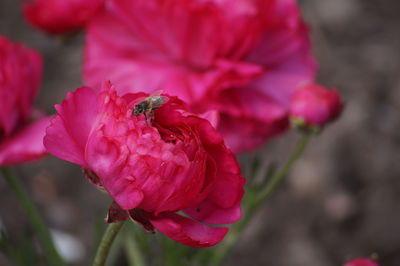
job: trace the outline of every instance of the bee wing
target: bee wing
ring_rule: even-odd
[[[161,96],[161,95],[163,92],[163,90],[157,90],[155,91],[148,96],[150,97],[157,96]]]
[[[165,96],[158,96],[161,98],[162,104],[164,104],[169,101],[169,98]]]

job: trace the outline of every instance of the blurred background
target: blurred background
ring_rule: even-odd
[[[328,87],[338,88],[345,100],[346,107],[342,117],[319,136],[313,139],[305,154],[298,162],[283,187],[277,191],[247,229],[243,237],[224,264],[233,266],[242,264],[281,266],[341,266],[347,259],[360,256],[367,257],[374,253],[378,255],[382,266],[400,266],[400,51],[400,2],[396,0],[300,0],[299,4],[305,19],[310,26],[314,43],[314,53],[320,64],[319,81]],[[85,180],[80,170],[76,165],[49,156],[43,160],[18,167],[17,171],[47,222],[63,239],[74,265],[87,265],[93,251],[96,228],[102,228],[102,220],[105,215],[110,199]],[[36,105],[50,114],[54,112],[53,105],[62,101],[67,91],[81,86],[80,73],[81,68],[83,36],[68,40],[54,39],[28,27],[23,20],[18,0],[0,0],[0,34],[39,50],[44,57],[45,67],[43,81]],[[21,237],[33,235],[14,197],[9,191],[5,183],[0,178],[0,228],[12,245],[21,245]],[[283,161],[291,152],[299,135],[293,132],[270,142],[258,152],[266,163]],[[13,265],[1,252],[0,265]],[[244,154],[239,160],[246,162],[255,156]]]

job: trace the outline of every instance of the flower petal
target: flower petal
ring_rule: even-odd
[[[237,203],[242,197],[244,192],[243,188],[245,181],[240,171],[240,167],[233,153],[225,146],[224,141],[220,134],[216,131],[208,121],[192,116],[187,119],[189,125],[196,128],[199,133],[203,145],[206,151],[209,155],[209,159],[214,161],[218,171],[216,172],[212,190],[207,198],[209,199],[222,208],[230,208],[237,204]]]
[[[212,246],[220,242],[224,237],[228,231],[228,228],[216,227],[211,227],[197,222],[174,213],[164,213],[157,216],[150,217],[150,221],[157,230],[178,242],[182,244],[194,247],[207,247]]]
[[[228,147],[235,152],[240,152],[246,150],[252,149],[262,144],[267,139],[275,135],[283,132],[287,129],[289,124],[287,119],[288,113],[285,107],[258,89],[248,86],[245,90],[236,88],[227,90],[220,94],[218,101],[220,106],[221,114],[220,122],[218,126],[218,130],[224,137]]]
[[[85,157],[87,162],[90,167],[100,178],[101,183],[119,206],[124,210],[129,210],[138,206],[142,201],[144,196],[142,192],[130,175],[126,176],[121,172],[124,168],[120,165],[124,163],[126,157],[120,153],[119,149],[114,144],[104,137],[100,131],[93,132],[88,141]]]
[[[207,199],[199,204],[185,209],[184,213],[188,215],[192,218],[199,221],[206,223],[213,224],[230,224],[235,222],[239,220],[242,216],[240,205],[240,201],[236,202],[238,203],[232,207],[228,208],[222,208],[210,200]]]
[[[84,157],[84,153],[87,140],[96,118],[97,106],[97,100],[96,91],[87,87],[82,87],[73,92],[67,93],[67,99],[60,105],[56,105],[56,108],[59,114],[52,121],[46,132],[46,135],[44,139],[44,144],[48,151],[50,153],[65,160],[87,167]]]
[[[43,138],[45,134],[46,127],[50,124],[50,117],[44,117],[29,125],[10,138],[4,140],[4,141],[0,146],[0,165],[8,165],[21,163],[33,160],[45,155],[46,150],[43,144]]]
[[[247,23],[238,25],[237,20],[225,18],[224,8],[205,4],[193,4],[199,7],[194,9],[191,1],[181,0],[162,3],[158,1],[151,0],[145,1],[111,1],[102,14],[97,16],[89,23],[86,38],[84,76],[86,83],[95,86],[99,86],[103,79],[109,79],[117,84],[119,93],[132,92],[139,89],[149,93],[162,88],[166,94],[178,96],[189,103],[195,102],[205,97],[209,99],[207,92],[215,94],[225,87],[244,84],[263,73],[262,68],[251,63],[239,62],[234,58],[224,58],[224,54],[228,54],[233,57],[239,56],[231,54],[234,46],[239,54],[249,48],[249,44],[254,42],[257,34],[248,30]],[[255,24],[245,16],[244,20],[251,25]],[[232,31],[240,31],[232,36]],[[214,29],[221,26],[221,30]],[[194,31],[196,35],[191,36]]]

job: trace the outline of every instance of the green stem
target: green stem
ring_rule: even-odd
[[[44,224],[37,210],[30,200],[19,179],[14,176],[10,168],[1,168],[1,172],[8,185],[15,195],[21,206],[25,212],[39,240],[44,251],[49,264],[53,266],[61,266],[65,265],[59,254],[56,249],[54,243],[50,234],[47,228]]]
[[[295,150],[293,152],[286,163],[283,166],[271,179],[267,184],[265,188],[259,194],[257,201],[257,205],[266,201],[279,185],[281,184],[285,177],[292,168],[294,164],[300,157],[306,148],[309,141],[310,136],[308,133],[304,133],[302,137],[296,146]]]
[[[109,224],[105,232],[99,245],[94,259],[93,266],[104,266],[111,246],[116,236],[122,227],[124,223],[125,222],[117,222]]]
[[[130,234],[126,236],[125,240],[125,244],[126,254],[128,258],[129,264],[131,266],[144,266],[146,265],[143,257],[139,247],[135,240],[136,240],[136,236],[134,234]]]
[[[234,224],[232,228],[222,244],[216,251],[213,256],[210,265],[216,266],[221,264],[226,255],[237,241],[241,234],[243,230],[247,225],[254,215],[255,211],[260,207],[260,205],[266,201],[282,182],[295,163],[304,151],[309,141],[309,134],[304,133],[303,137],[299,141],[295,149],[287,161],[279,171],[269,180],[264,189],[263,189],[254,197],[249,197],[249,200],[247,202],[246,214],[241,220]],[[250,191],[246,193],[252,193]]]

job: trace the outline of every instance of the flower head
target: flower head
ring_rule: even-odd
[[[100,91],[85,86],[69,94],[62,104],[55,106],[58,112],[47,132],[44,142],[46,147],[51,154],[82,166],[89,180],[107,191],[115,202],[110,208],[108,221],[124,220],[129,217],[143,225],[149,231],[158,230],[182,244],[199,247],[213,245],[219,242],[227,232],[226,228],[209,226],[199,223],[226,224],[237,221],[240,217],[240,203],[243,193],[244,180],[234,156],[225,146],[222,138],[208,121],[190,113],[184,103],[176,98],[169,96],[169,101],[156,110],[151,125],[142,115],[136,116],[132,114],[133,107],[149,95],[141,93],[119,95],[108,82]],[[176,214],[179,210],[184,212],[189,218]]]
[[[299,85],[313,80],[315,72],[315,63],[310,54],[310,46],[307,29],[300,17],[295,1],[291,0],[239,0],[235,1],[217,0],[200,1],[196,0],[137,0],[110,0],[105,9],[88,24],[84,71],[85,80],[89,85],[98,87],[105,77],[118,85],[118,90],[124,93],[132,92],[132,88],[145,88],[147,94],[161,88],[168,94],[177,96],[187,102],[193,112],[200,113],[212,110],[218,112],[219,120],[218,129],[224,136],[229,147],[236,151],[248,150],[259,146],[269,138],[285,131],[288,127],[288,108],[292,94]]]
[[[375,261],[370,259],[362,258],[356,258],[358,259],[354,259],[346,263],[344,266],[379,266],[379,264]]]
[[[0,166],[25,162],[42,156],[45,152],[42,142],[44,134],[44,130],[48,122],[48,118],[42,118],[33,123],[30,122],[33,117],[32,104],[37,93],[42,71],[42,60],[39,54],[34,50],[27,48],[20,44],[14,43],[5,37],[0,36],[0,104],[1,108],[0,117]]]
[[[297,125],[308,127],[315,127],[320,128],[324,126],[324,125],[338,117],[342,110],[343,106],[340,96],[336,90],[329,90],[322,86],[316,84],[312,84],[303,87],[296,91],[293,96],[290,107],[290,115]]]
[[[104,0],[30,0],[32,1],[23,5],[24,16],[31,25],[44,31],[50,34],[61,34],[82,28],[88,21],[99,9],[103,4]]]

